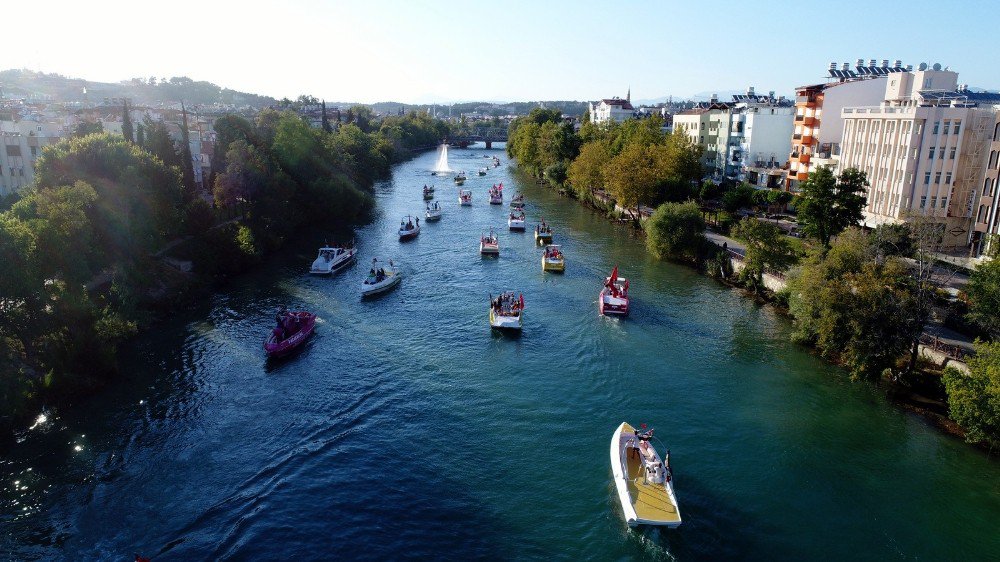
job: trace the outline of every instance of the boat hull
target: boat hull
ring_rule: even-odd
[[[491,328],[499,330],[518,331],[522,330],[522,317],[520,314],[516,316],[510,316],[496,315],[491,307],[489,314],[489,319]]]
[[[438,212],[432,214],[431,212],[426,213],[425,218],[426,221],[431,222],[439,221],[441,218],[441,214],[438,210]]]
[[[314,262],[310,269],[310,274],[315,275],[330,275],[337,272],[346,267],[355,261],[356,253],[354,249],[349,249],[335,260],[325,263],[319,259]]]
[[[398,273],[394,273],[383,282],[376,284],[367,284],[363,283],[362,288],[362,297],[374,296],[391,290],[399,284],[401,280],[401,275]]]
[[[404,241],[411,240],[415,238],[419,235],[420,231],[419,227],[413,230],[400,230],[398,233],[400,241]]]
[[[516,231],[523,232],[526,230],[525,226],[524,221],[508,221],[508,227],[510,231]]]
[[[542,267],[543,271],[554,272],[565,272],[565,260],[552,260],[542,257]]]
[[[268,357],[273,358],[279,358],[284,357],[298,350],[305,341],[314,333],[316,316],[312,314],[303,312],[291,313],[298,316],[303,324],[299,330],[284,340],[276,341],[273,335],[263,343],[264,350]]]

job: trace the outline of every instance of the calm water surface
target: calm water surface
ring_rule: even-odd
[[[515,176],[501,150],[452,150],[452,167],[469,171],[475,206],[459,208],[454,184],[428,175],[437,155],[428,152],[396,168],[393,180],[377,186],[380,217],[357,233],[360,264],[330,279],[304,274],[323,235],[305,235],[257,273],[239,278],[205,305],[156,326],[123,351],[123,380],[90,401],[50,415],[0,455],[0,559],[124,560],[137,550],[158,560],[403,558],[764,559],[976,560],[1000,558],[1000,463],[928,427],[923,421],[888,404],[880,394],[788,342],[788,321],[686,268],[650,260],[636,237]],[[611,432],[625,420],[652,424],[671,450],[684,525],[675,531],[626,531],[614,494],[608,452]],[[498,181],[527,193],[529,222],[545,216],[567,256],[566,274],[544,274],[531,234],[506,233],[506,207],[487,206],[486,189]],[[322,323],[303,353],[283,363],[267,363],[260,348],[277,306],[316,310]],[[487,320],[488,294],[508,289],[524,293],[527,307],[522,337],[491,334]],[[603,278],[616,262],[631,281],[634,313],[624,321],[599,317],[595,301]],[[399,261],[407,275],[396,292],[362,302],[358,286],[373,255]],[[402,215],[422,212],[421,186],[433,182],[445,211],[442,222],[426,224],[418,240],[401,245],[394,232]],[[492,226],[501,229],[501,257],[485,260],[478,255],[478,236]],[[503,165],[478,178],[486,154],[501,156]]]

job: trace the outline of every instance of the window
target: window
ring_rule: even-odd
[[[952,178],[952,172],[948,172],[947,174],[946,172],[945,183],[947,184],[951,184]]]
[[[924,209],[926,206],[926,202],[927,196],[921,196],[920,203],[920,209]]]
[[[937,206],[937,198],[936,196],[932,196],[930,200],[930,208],[933,209]]]
[[[924,185],[928,185],[930,184],[931,176],[931,172],[926,172],[925,175]]]
[[[936,184],[940,184],[941,176],[941,172],[936,172],[935,175],[935,179],[934,183]]]
[[[933,127],[932,134],[936,134],[935,135],[939,133],[940,125],[940,121],[935,121]]]
[[[945,208],[947,204],[947,198],[943,197],[942,197],[940,201],[940,203],[939,207],[941,208]]]
[[[915,159],[918,157],[918,147],[914,146],[912,149],[912,158]]]
[[[953,133],[957,135],[959,133],[960,129],[961,122],[960,120],[956,120],[953,125]]]
[[[934,159],[935,155],[935,147],[930,147],[929,150],[929,154],[928,158],[932,160]]]
[[[952,147],[950,148],[949,157],[950,160],[954,160],[956,156],[956,153],[957,147]]]
[[[944,135],[948,135],[949,133],[949,120],[945,120],[944,123],[942,131],[943,136]]]

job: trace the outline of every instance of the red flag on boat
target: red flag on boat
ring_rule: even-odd
[[[613,285],[616,283],[618,274],[618,266],[616,265],[613,269],[613,270],[610,276],[610,284]]]
[[[641,423],[641,428],[644,429],[648,426],[647,425],[646,423]]]
[[[519,297],[519,305],[522,310],[524,307],[524,301],[523,294],[520,294]]]
[[[629,282],[627,279],[624,284],[624,288],[625,292],[627,292],[629,288]]]

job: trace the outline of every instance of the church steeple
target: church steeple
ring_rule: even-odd
[[[630,103],[630,85],[627,91],[627,94],[626,101]]]

